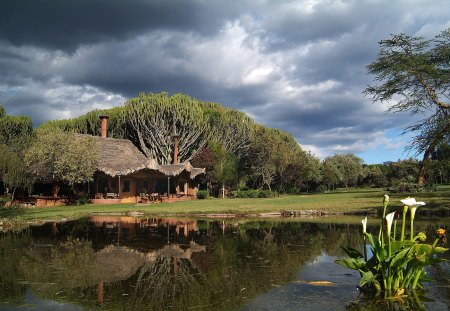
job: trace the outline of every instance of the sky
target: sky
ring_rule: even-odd
[[[11,115],[31,115],[35,126],[48,120],[77,117],[91,110],[121,106],[126,100],[144,92],[184,93],[200,100],[215,102],[245,112],[261,124],[290,132],[305,151],[310,151],[321,159],[336,154],[355,153],[368,164],[394,161],[415,155],[403,152],[411,137],[400,134],[413,120],[408,113],[386,114],[389,103],[375,103],[362,92],[374,79],[367,72],[366,66],[376,60],[380,41],[400,33],[431,38],[450,26],[450,0],[362,0],[344,1],[322,0],[115,0],[1,0],[0,5],[0,102]]]

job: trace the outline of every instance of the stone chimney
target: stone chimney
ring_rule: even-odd
[[[178,164],[178,160],[179,146],[179,138],[180,136],[176,133],[176,129],[175,124],[174,122],[173,129],[173,135],[172,135],[174,142],[173,159],[173,164]]]
[[[102,138],[106,138],[107,136],[107,121],[109,117],[106,115],[100,115],[99,117],[101,121],[101,136]]]

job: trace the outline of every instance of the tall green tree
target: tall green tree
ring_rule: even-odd
[[[277,172],[277,163],[280,163],[280,155],[276,154],[279,152],[278,147],[280,146],[278,138],[276,135],[275,130],[266,128],[262,126],[258,126],[254,132],[251,141],[249,153],[249,160],[251,164],[251,169],[254,180],[261,188],[265,186],[270,190],[272,190],[272,184],[275,179]]]
[[[212,153],[213,163],[213,174],[214,178],[221,186],[222,198],[225,198],[225,186],[231,186],[237,182],[237,158],[232,154],[228,152],[223,146],[219,144],[214,142],[210,142],[209,147]]]
[[[53,184],[53,195],[57,196],[62,182],[73,186],[77,184],[92,181],[97,164],[98,154],[95,138],[87,136],[77,135],[73,133],[69,133],[56,129],[42,129],[36,132],[36,137],[33,143],[26,152],[25,157],[25,161],[30,171],[34,175],[36,181]]]
[[[24,161],[23,154],[22,150],[7,146],[3,144],[0,144],[0,174],[2,178],[4,186],[9,189],[9,193],[11,194],[11,199],[14,200],[16,192],[20,189],[30,193],[33,185],[33,179],[27,168],[27,167]]]
[[[337,185],[338,185],[342,178],[341,172],[340,171],[334,161],[329,158],[327,158],[323,161],[322,166],[322,182],[327,186],[327,190],[335,189],[333,188]]]
[[[366,88],[365,94],[371,96],[374,101],[385,102],[391,104],[387,112],[397,112],[408,111],[411,115],[424,116],[422,119],[406,128],[404,132],[411,132],[415,135],[411,142],[410,149],[416,150],[417,154],[423,154],[418,176],[419,187],[424,184],[427,168],[431,154],[437,145],[444,140],[450,131],[450,117],[449,113],[450,105],[449,95],[450,81],[450,28],[430,40],[426,40],[422,37],[414,37],[404,34],[394,35],[389,39],[380,41],[380,50],[377,60],[367,66],[369,73],[375,75],[374,84]]]
[[[362,168],[363,161],[362,159],[353,154],[338,154],[340,155],[335,155],[326,159],[331,160],[340,172],[340,182],[347,188],[352,185],[356,185],[358,181],[359,177],[361,177],[363,173],[363,166]]]
[[[32,125],[32,121],[30,117],[22,116],[14,116],[6,114],[4,107],[0,104],[0,144],[11,145],[19,142],[25,139],[30,136],[33,130]]]

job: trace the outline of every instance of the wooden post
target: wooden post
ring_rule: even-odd
[[[169,200],[170,194],[170,176],[168,176],[168,183],[167,188],[168,192],[167,190],[168,198]]]
[[[118,187],[118,197],[120,200],[121,194],[121,188],[120,175],[118,175],[118,184],[119,182]]]
[[[103,304],[104,300],[104,284],[103,282],[99,282],[98,285],[98,304],[101,305]]]

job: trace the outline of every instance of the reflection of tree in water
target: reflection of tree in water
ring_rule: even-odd
[[[31,288],[35,294],[57,300],[75,301],[88,308],[95,306],[101,287],[104,298],[103,307],[107,309],[135,310],[188,309],[210,309],[212,305],[218,310],[234,308],[242,305],[262,293],[295,280],[302,265],[313,260],[325,251],[331,253],[338,252],[341,241],[343,245],[354,244],[360,229],[354,226],[272,221],[255,221],[235,225],[213,222],[207,223],[197,234],[179,238],[171,235],[171,245],[164,244],[162,248],[160,242],[167,243],[162,232],[152,231],[152,240],[146,238],[148,231],[144,231],[139,245],[158,243],[152,250],[133,250],[133,241],[129,241],[128,247],[108,246],[101,244],[105,233],[84,223],[70,227],[66,224],[63,228],[58,227],[59,240],[36,241],[21,254],[16,263],[11,263],[28,280],[32,282]],[[60,239],[62,234],[90,237],[89,241],[70,238]],[[95,252],[92,245],[96,243],[103,248]],[[39,244],[48,246],[39,248]],[[122,267],[134,267],[127,270]]]
[[[31,242],[31,236],[25,232],[22,233],[9,233],[1,234],[0,239],[0,301],[8,301],[14,303],[19,303],[23,300],[23,295],[26,289],[26,285],[22,282],[19,281],[20,272],[17,264],[23,255],[22,251],[24,246]]]
[[[131,310],[141,310],[145,309],[160,310],[169,308],[177,310],[180,309],[185,309],[202,301],[208,301],[208,281],[202,272],[189,259],[173,257],[166,257],[160,256],[153,262],[146,262],[139,272],[136,281],[134,291],[131,298],[132,301]]]

